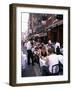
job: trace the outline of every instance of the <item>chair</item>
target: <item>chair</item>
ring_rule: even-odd
[[[59,73],[59,64],[56,64],[52,66],[52,75],[58,75]]]
[[[62,75],[63,73],[63,65],[59,60],[59,74]]]

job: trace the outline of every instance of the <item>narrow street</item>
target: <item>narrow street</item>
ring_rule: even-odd
[[[38,64],[34,63],[36,64],[34,66],[30,65],[26,65],[28,66],[23,70],[22,71],[22,77],[28,77],[37,76],[41,76],[40,68],[39,68]]]
[[[33,67],[32,64],[28,65],[25,66],[27,67],[23,70],[22,68],[22,77],[28,77],[37,76],[41,76],[40,68],[38,64],[36,63],[35,62]],[[25,47],[22,49],[23,53],[27,55],[27,51]]]

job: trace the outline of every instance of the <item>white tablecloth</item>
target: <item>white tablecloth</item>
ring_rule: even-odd
[[[44,58],[40,58],[40,66],[42,67],[43,66],[47,66],[46,61],[47,60],[43,60],[47,58],[42,59]]]
[[[21,65],[22,69],[25,69],[27,64],[27,55],[22,53],[21,56]]]

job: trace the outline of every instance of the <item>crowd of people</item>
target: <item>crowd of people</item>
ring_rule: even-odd
[[[63,50],[62,50],[59,42],[55,42],[57,43],[53,44],[50,39],[47,44],[45,44],[41,42],[37,41],[39,42],[30,39],[22,44],[24,45],[22,46],[26,47],[27,55],[23,55],[23,54],[22,52],[22,57],[24,57],[22,60],[22,67],[25,67],[26,62],[29,66],[31,63],[33,67],[36,62],[39,66],[42,74],[42,76],[55,75],[60,75],[58,74],[62,75],[63,73]],[[24,58],[26,60],[24,64]]]

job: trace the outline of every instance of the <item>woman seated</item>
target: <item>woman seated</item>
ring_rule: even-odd
[[[40,60],[40,64],[42,76],[47,76],[48,74],[48,65],[46,65],[47,59],[47,55],[46,48],[43,46],[41,50]]]
[[[43,46],[41,50],[41,55],[42,57],[46,57],[47,55],[46,48]]]

